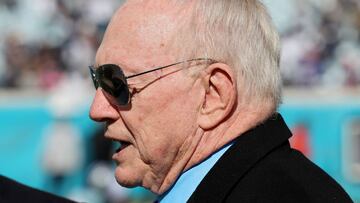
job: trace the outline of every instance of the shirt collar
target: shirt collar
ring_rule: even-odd
[[[226,145],[199,164],[191,168],[183,173],[172,187],[158,198],[160,203],[186,202],[206,175],[214,165],[232,144],[232,143]]]

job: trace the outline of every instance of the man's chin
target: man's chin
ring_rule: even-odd
[[[137,181],[137,178],[133,176],[135,176],[135,172],[134,172],[131,174],[130,174],[123,170],[118,167],[117,167],[115,171],[115,178],[118,184],[124,187],[131,188],[135,187],[140,186],[140,181]]]
[[[138,186],[140,185],[135,184],[134,181],[129,180],[123,177],[118,177],[116,174],[115,176],[116,182],[120,185],[124,187],[131,188]]]
[[[137,186],[139,185],[133,184],[133,183],[129,181],[125,181],[118,178],[116,178],[117,183],[121,186],[124,187],[129,188],[133,188]]]

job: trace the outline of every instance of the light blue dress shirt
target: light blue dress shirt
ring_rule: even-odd
[[[210,170],[220,158],[227,150],[232,144],[232,142],[221,149],[199,164],[186,171],[182,174],[174,185],[165,193],[158,198],[160,203],[185,203],[190,197],[202,180]]]

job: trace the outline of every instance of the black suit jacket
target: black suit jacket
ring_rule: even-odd
[[[74,203],[74,202],[42,191],[35,189],[29,187],[19,183],[0,175],[0,203]]]
[[[193,203],[196,202],[206,203],[217,202],[238,202],[242,203],[253,202],[285,202],[289,203],[300,202],[317,202],[321,203],[336,202],[346,203],[352,201],[340,185],[321,169],[310,161],[298,151],[290,148],[288,140],[291,136],[291,133],[280,115],[278,113],[262,124],[238,137],[233,144],[218,161],[205,177],[187,202]]]

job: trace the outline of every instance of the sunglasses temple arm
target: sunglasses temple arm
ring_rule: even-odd
[[[126,77],[126,79],[138,76],[149,73],[155,71],[159,70],[172,66],[182,63],[183,62],[180,62],[172,64],[166,66],[160,67],[153,69],[147,71],[132,75]]]
[[[204,58],[195,58],[197,59],[193,59],[179,62],[164,66],[153,69],[147,71],[132,75],[126,77],[126,79],[127,79],[138,76],[149,73],[155,71],[163,69],[169,67],[183,63],[194,61],[205,60],[210,60],[212,59]]]

